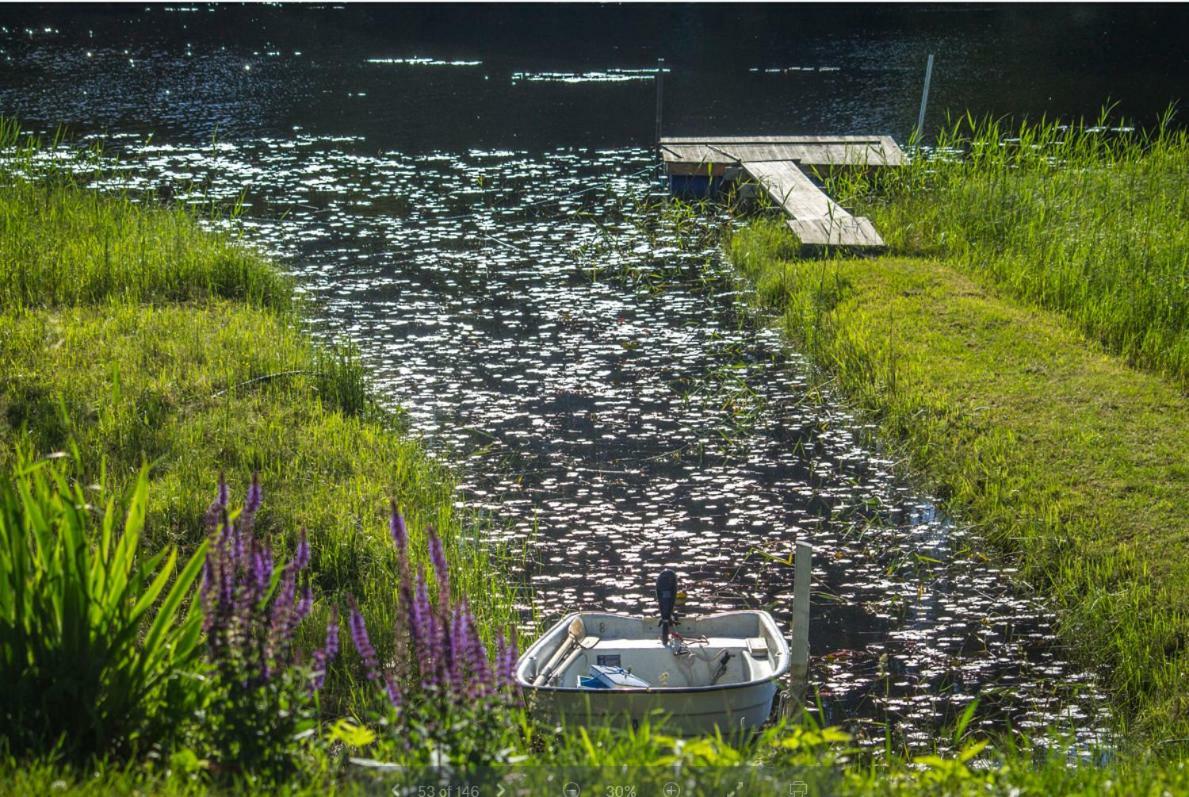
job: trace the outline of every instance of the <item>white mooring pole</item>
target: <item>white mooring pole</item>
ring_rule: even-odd
[[[656,117],[655,144],[659,151],[662,127],[663,89],[664,59],[658,57],[655,81],[656,81]]]
[[[923,88],[916,130],[916,140],[918,145],[924,136],[924,130],[926,110],[930,86],[934,60],[934,55],[930,53],[928,56]]]
[[[801,705],[807,683],[809,651],[810,600],[812,574],[812,548],[808,543],[797,542],[795,549],[794,595],[791,658],[789,674],[789,689],[786,707],[790,713]]]

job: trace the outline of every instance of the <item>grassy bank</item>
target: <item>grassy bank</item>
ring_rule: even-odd
[[[23,449],[40,455],[73,450],[80,460],[73,477],[119,495],[147,462],[150,478],[148,518],[143,536],[147,556],[171,544],[190,552],[209,534],[202,521],[223,472],[238,502],[255,471],[266,494],[255,529],[280,552],[293,551],[299,530],[308,528],[313,588],[319,597],[300,635],[320,637],[330,606],[345,607],[346,596],[356,597],[381,657],[393,654],[398,564],[388,527],[388,502],[397,501],[408,523],[412,556],[424,563],[427,529],[437,529],[449,558],[453,588],[469,598],[481,635],[488,640],[514,624],[512,586],[490,575],[500,566],[478,539],[479,527],[455,511],[452,476],[401,430],[400,417],[378,408],[369,396],[364,371],[351,349],[316,345],[301,328],[302,312],[288,280],[273,265],[228,237],[204,232],[187,212],[85,191],[58,174],[32,182],[5,172],[0,203],[0,468],[10,470]],[[361,690],[357,657],[348,645],[321,698],[327,716],[357,707]]]
[[[867,207],[900,255],[860,260],[799,260],[791,236],[778,221],[756,223],[736,233],[729,244],[733,262],[758,288],[758,301],[781,318],[788,333],[830,376],[840,393],[878,420],[881,436],[964,517],[1019,560],[1022,579],[1054,598],[1064,636],[1101,674],[1117,700],[1119,720],[1140,739],[1182,748],[1189,733],[1189,529],[1184,514],[1189,502],[1189,406],[1183,393],[1185,324],[1185,199],[1185,138],[1166,136],[1148,147],[1093,150],[1086,134],[1065,147],[1079,157],[1021,166],[1012,156],[1053,133],[1038,132],[1000,154],[989,153],[988,130],[964,145],[981,156],[961,163],[915,168],[896,178],[881,204]],[[1125,185],[1137,185],[1130,203],[1119,205]]]
[[[1110,128],[1106,111],[1096,124],[1025,123],[1011,130],[999,121],[962,118],[936,136],[937,157],[916,159],[906,167],[873,175],[834,179],[830,187],[843,203],[871,217],[894,253],[942,259],[1004,295],[1059,312],[1074,321],[1086,336],[1140,368],[1165,375],[1185,390],[1189,383],[1189,132],[1171,126],[1171,112],[1150,129]]]

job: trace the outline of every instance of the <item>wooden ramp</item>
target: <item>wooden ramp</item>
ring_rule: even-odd
[[[885,243],[867,218],[853,216],[831,199],[791,161],[745,161],[740,164],[755,182],[762,187],[777,204],[783,207],[790,217],[787,224],[805,246],[837,246],[882,247]]]
[[[659,144],[669,179],[704,179],[708,190],[715,180],[737,179],[740,170],[767,193],[789,216],[788,225],[805,246],[883,247],[884,242],[868,219],[853,216],[829,197],[799,166],[858,168],[894,167],[903,164],[903,153],[891,138],[886,136],[814,136],[788,137],[757,136],[753,137],[685,138],[663,138]]]

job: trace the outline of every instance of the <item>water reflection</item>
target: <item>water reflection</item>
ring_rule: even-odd
[[[399,4],[244,6],[49,6],[0,6],[0,111],[51,127],[62,122],[78,129],[152,132],[197,141],[289,135],[295,125],[321,135],[365,135],[373,146],[411,152],[503,147],[541,152],[564,146],[649,146],[654,133],[655,97],[650,74],[661,57],[671,71],[665,79],[664,128],[669,135],[871,133],[908,137],[916,118],[926,54],[938,55],[926,127],[935,130],[947,113],[1093,118],[1107,98],[1121,100],[1119,111],[1148,126],[1167,105],[1187,96],[1183,56],[1183,15],[1176,6],[1117,7],[1085,4],[1038,8],[1007,5],[856,6],[776,4],[594,5],[437,5],[418,8]]]

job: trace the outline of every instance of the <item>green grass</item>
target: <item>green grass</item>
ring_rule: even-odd
[[[105,197],[96,192],[54,190],[51,183],[9,180],[0,196],[0,275],[0,304],[7,308],[31,307],[44,308],[121,301],[131,303],[187,302],[223,298],[284,312],[294,303],[290,282],[263,258],[224,236],[210,235],[195,224],[193,218],[181,207],[168,210],[135,204],[127,197]]]
[[[191,551],[204,537],[201,519],[223,471],[240,498],[253,471],[259,471],[266,495],[257,528],[289,549],[301,527],[309,529],[316,588],[329,602],[356,595],[383,654],[391,648],[397,559],[387,534],[386,507],[394,498],[408,517],[414,551],[424,558],[426,529],[433,525],[443,536],[458,588],[470,597],[485,638],[513,624],[514,587],[490,576],[502,554],[481,542],[481,525],[454,509],[453,480],[447,469],[431,460],[419,442],[403,434],[399,416],[379,410],[369,398],[363,367],[350,349],[315,345],[303,331],[289,281],[270,263],[226,236],[205,232],[184,212],[137,206],[127,197],[102,197],[53,179],[36,183],[8,179],[0,197],[0,466],[7,467],[22,444],[41,454],[77,447],[86,469],[97,481],[102,468],[119,483],[134,478],[143,461],[150,465],[152,491],[145,540],[151,550],[171,542]],[[332,673],[327,708],[350,707],[355,687],[343,669]],[[326,606],[317,606],[314,618],[325,618]]]
[[[828,181],[835,196],[871,218],[895,254],[942,258],[987,286],[1019,299],[1066,314],[1090,338],[1142,368],[1166,375],[1186,390],[1189,381],[1189,132],[1171,126],[1171,111],[1150,131],[1113,133],[1105,128],[1109,115],[1106,110],[1096,126],[1025,122],[1013,130],[997,121],[961,118],[937,137],[938,157],[914,159],[910,165],[868,177],[851,175]]]
[[[685,794],[716,795],[722,794],[785,795],[791,782],[803,781],[812,795],[1012,795],[1016,797],[1048,797],[1052,795],[1123,796],[1185,794],[1189,789],[1189,761],[1137,757],[1096,765],[1072,765],[1065,755],[1006,745],[997,751],[978,742],[966,744],[963,756],[873,759],[857,755],[843,736],[809,726],[781,724],[743,744],[733,745],[714,737],[680,741],[644,724],[636,732],[570,728],[563,733],[550,729],[522,763],[454,776],[455,786],[485,781],[484,794],[496,794],[494,781],[503,780],[509,794],[557,794],[570,779],[582,784],[584,794],[606,794],[608,787],[635,786],[638,795],[658,795],[667,781],[680,781]],[[134,766],[107,763],[82,772],[47,759],[24,760],[0,759],[0,795],[64,793],[73,795],[148,794],[176,795],[209,793],[207,783],[163,762]],[[344,763],[345,756],[384,757],[372,745],[338,750],[312,749],[301,770],[282,790],[293,795],[391,793],[394,784],[425,784],[419,772],[376,774]],[[257,793],[249,787],[239,787],[228,792]],[[523,737],[505,740],[521,749]]]
[[[1061,630],[1089,664],[1098,665],[1118,702],[1122,722],[1158,739],[1189,736],[1186,635],[1189,631],[1189,536],[1184,507],[1189,506],[1189,405],[1176,386],[1158,376],[1138,371],[1085,341],[1081,331],[1065,317],[994,295],[959,270],[934,259],[790,260],[791,242],[779,222],[759,222],[735,234],[730,244],[732,260],[756,286],[759,302],[779,314],[790,336],[831,374],[839,391],[878,419],[881,432],[956,510],[1019,559],[1022,579],[1051,595],[1061,610]]]

